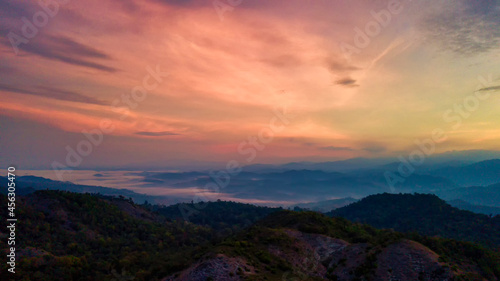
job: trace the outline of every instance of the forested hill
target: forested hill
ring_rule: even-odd
[[[182,222],[171,222],[134,204],[130,200],[59,191],[37,191],[26,196],[17,196],[16,213],[19,217],[16,231],[17,235],[16,248],[18,260],[15,276],[5,275],[7,271],[5,261],[0,266],[0,281],[12,280],[61,281],[74,280],[132,280],[130,279],[117,279],[116,274],[131,275],[137,280],[158,280],[169,273],[183,268],[189,265],[212,239],[213,231],[207,228]],[[0,232],[0,253],[7,249],[6,229],[2,228]],[[0,208],[0,220],[5,221],[7,208]],[[0,205],[7,206],[7,197],[0,194]]]
[[[342,217],[354,222],[365,223],[377,228],[388,228],[403,232],[417,232],[424,235],[437,236],[475,242],[497,249],[500,247],[500,216],[491,217],[487,215],[473,213],[469,211],[461,210],[451,206],[436,196],[428,194],[389,194],[385,193],[369,196],[355,203],[332,211],[328,215],[336,217]]]
[[[25,280],[50,281],[83,280],[87,281],[114,280],[154,281],[165,280],[187,281],[228,280],[391,280],[500,280],[500,254],[472,243],[376,229],[368,225],[354,224],[343,218],[331,218],[315,212],[295,212],[231,202],[211,202],[191,216],[191,221],[182,220],[175,213],[179,206],[164,207],[149,205],[136,205],[129,199],[56,191],[37,191],[29,195],[16,197],[16,213],[21,218],[18,222],[16,252],[16,276],[6,275],[6,262],[0,265],[0,280]],[[0,229],[0,252],[7,252],[6,229]],[[0,194],[0,204],[7,206],[7,197]],[[6,220],[6,208],[1,208],[0,220]]]
[[[271,214],[251,227],[229,237],[214,247],[211,253],[184,270],[168,277],[165,281],[246,280],[342,280],[348,281],[361,280],[426,280],[430,281],[457,280],[500,280],[500,254],[471,243],[439,238],[432,238],[415,234],[405,234],[389,230],[379,230],[367,225],[354,224],[343,218],[331,218],[316,212],[297,212],[285,210]]]
[[[215,202],[183,203],[163,207],[151,206],[151,210],[171,220],[184,220],[196,224],[212,228],[218,231],[226,234],[230,234],[242,229],[250,226],[259,220],[274,212],[282,210],[282,208],[261,207],[254,205],[234,202],[222,201],[219,200]]]

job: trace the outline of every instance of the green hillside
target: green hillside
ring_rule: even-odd
[[[226,280],[385,280],[390,278],[404,280],[498,280],[500,276],[500,255],[476,244],[441,238],[433,238],[415,234],[406,234],[390,230],[380,230],[370,226],[351,222],[343,218],[333,218],[314,212],[295,212],[231,202],[211,202],[188,222],[172,215],[179,209],[148,205],[137,205],[128,199],[55,191],[38,191],[30,195],[18,197],[16,212],[20,218],[16,248],[18,257],[16,280],[184,280],[189,281]],[[6,232],[1,231],[0,251],[6,252]],[[2,263],[2,280],[15,280],[6,275],[6,265]],[[6,210],[2,210],[0,219],[6,219]],[[0,204],[6,204],[6,197],[2,195]]]
[[[369,196],[357,202],[330,212],[329,216],[342,217],[354,222],[365,223],[377,228],[388,228],[403,232],[416,232],[423,235],[443,237],[466,241],[476,242],[496,250],[500,247],[500,216],[491,217],[455,208],[434,195],[426,194],[389,194],[385,193]]]

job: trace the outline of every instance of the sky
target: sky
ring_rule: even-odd
[[[25,169],[104,168],[136,167],[141,168],[209,165],[233,160],[245,165],[259,163],[283,163],[293,161],[326,161],[359,157],[398,157],[418,148],[418,143],[434,142],[435,153],[466,150],[497,150],[500,137],[500,2],[490,0],[467,1],[393,0],[356,1],[352,0],[228,0],[212,1],[190,0],[120,0],[42,1],[46,7],[35,1],[0,1],[0,166],[16,165]]]

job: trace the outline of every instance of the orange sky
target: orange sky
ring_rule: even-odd
[[[112,0],[108,1],[86,0],[54,4],[45,9],[34,1],[4,1],[0,6],[0,96],[1,164],[20,163],[27,167],[48,167],[54,160],[64,164],[68,146],[75,149],[80,141],[86,139],[82,131],[100,130],[104,119],[114,127],[83,161],[84,166],[114,166],[128,164],[167,164],[201,162],[222,162],[234,159],[245,162],[276,162],[393,156],[414,149],[416,140],[430,137],[434,129],[441,128],[447,133],[447,141],[437,147],[437,152],[472,149],[497,149],[500,136],[498,91],[500,83],[499,63],[500,11],[495,1],[404,1],[388,0],[366,1],[324,0],[296,1],[243,1],[234,7],[222,0],[215,9],[212,1],[154,0]],[[12,46],[13,34],[23,37],[24,18],[32,23],[35,14],[46,13],[47,8],[54,12],[32,37],[17,46],[17,55]],[[250,161],[249,144],[251,136],[257,137],[256,156]],[[138,100],[130,94],[149,87]],[[271,121],[281,130],[269,130]]]

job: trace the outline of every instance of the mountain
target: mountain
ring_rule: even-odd
[[[402,181],[398,181],[393,185],[394,191],[392,192],[405,193],[410,193],[414,192],[423,193],[431,193],[440,191],[444,192],[458,187],[455,183],[448,179],[438,176],[414,173],[406,177],[402,178]],[[389,184],[385,174],[387,172],[391,172],[397,176],[399,172],[397,170],[385,169],[374,169],[376,170],[358,171],[355,176],[371,181],[374,184],[384,187],[384,192],[390,191]]]
[[[280,165],[283,170],[271,169],[258,172],[252,172],[244,170],[237,174],[231,175],[224,171],[200,172],[196,171],[186,172],[144,172],[130,171],[124,176],[133,176],[132,183],[149,190],[160,191],[162,187],[169,190],[178,189],[173,196],[150,196],[136,193],[130,190],[74,184],[69,182],[59,182],[32,176],[18,177],[20,192],[24,193],[42,189],[65,190],[79,192],[99,193],[107,195],[120,195],[133,198],[137,202],[151,202],[159,204],[170,204],[189,201],[193,198],[196,186],[200,189],[217,183],[226,198],[236,198],[233,200],[248,202],[259,200],[272,206],[285,205],[289,202],[314,202],[323,201],[327,198],[360,198],[373,194],[386,192],[409,193],[433,193],[446,200],[460,199],[473,204],[492,206],[499,203],[498,196],[492,196],[483,190],[470,188],[466,190],[452,179],[448,178],[433,170],[431,174],[425,174],[429,167],[439,165],[430,163],[427,168],[417,167],[413,173],[406,177],[400,177],[398,169],[400,164],[396,163],[376,166],[376,161],[358,158],[332,163],[317,163],[303,162]],[[499,176],[494,169],[497,161],[491,160],[464,166],[456,167],[457,163],[448,161],[439,164],[450,165],[439,170],[449,176],[450,172],[458,169],[460,174],[468,174],[459,169],[472,169],[472,171],[481,171],[476,178],[493,180]],[[342,172],[321,170],[322,165],[343,167],[350,171]],[[350,165],[373,167],[366,169],[350,170]],[[393,174],[396,180],[391,184],[387,177],[388,172]],[[102,180],[102,174],[94,174],[95,179]],[[6,184],[7,179],[0,177],[0,183]],[[310,169],[292,169],[300,166],[307,167]],[[367,164],[360,164],[366,160]]]
[[[500,182],[500,159],[493,159],[479,162],[469,165],[462,167],[448,167],[436,170],[431,172],[432,176],[433,175],[444,177],[449,179],[461,186],[484,186],[494,184]]]
[[[373,182],[371,178],[364,178],[337,172],[327,172],[319,170],[287,170],[285,171],[275,171],[258,173],[245,171],[229,177],[225,174],[221,173],[209,173],[205,174],[193,173],[181,173],[177,175],[169,173],[140,173],[145,177],[143,181],[156,187],[163,186],[170,188],[203,187],[209,184],[219,183],[226,194],[230,194],[234,197],[244,199],[253,199],[273,201],[318,201],[334,197],[362,197],[370,194],[388,191],[388,187],[377,182]]]
[[[433,155],[427,159],[431,162],[438,162],[442,163],[447,162],[466,163],[471,164],[475,162],[479,162],[491,159],[500,159],[500,151],[488,150],[465,150],[461,151],[450,151],[438,154]]]
[[[388,159],[380,158],[382,159],[357,158],[353,158],[344,160],[321,162],[294,162],[282,164],[273,165],[267,164],[256,164],[245,166],[244,171],[257,172],[281,171],[292,170],[318,170],[330,172],[347,172],[356,170],[373,168],[390,162]]]
[[[364,158],[360,157],[342,160],[321,162],[313,162],[309,161],[293,162],[281,164],[254,164],[243,167],[243,170],[249,172],[276,172],[290,170],[315,170],[343,172],[345,173],[354,172],[362,170],[379,169],[391,169],[398,166],[401,162],[396,158]],[[424,163],[418,167],[419,172],[422,173],[444,168],[455,167],[460,167],[487,160],[494,158],[500,158],[500,151],[478,150],[466,150],[464,151],[449,151],[444,153],[434,154],[426,158]]]
[[[211,228],[226,235],[234,233],[251,225],[270,214],[282,210],[282,208],[277,208],[261,207],[250,204],[222,201],[214,202],[192,203],[180,203],[168,206],[151,206],[151,210],[164,217],[171,220],[182,220],[202,226]]]
[[[500,280],[500,254],[471,243],[378,229],[365,225],[352,223],[342,218],[331,218],[315,212],[299,212],[271,209],[231,202],[212,202],[203,208],[191,205],[201,213],[207,209],[207,215],[199,214],[190,222],[178,218],[168,218],[180,205],[167,212],[162,207],[148,204],[138,205],[127,199],[99,195],[83,194],[60,191],[43,190],[17,197],[15,212],[21,216],[16,231],[21,239],[16,240],[16,280],[133,280],[137,281],[180,280],[198,281],[215,280],[434,280]],[[223,237],[225,227],[217,228],[217,222],[243,226]],[[8,252],[6,241],[7,234],[3,228],[0,232],[0,252]],[[0,208],[0,219],[5,221],[8,208]],[[0,194],[0,205],[7,205],[7,197]],[[3,275],[6,271],[7,263],[1,263],[0,268]],[[9,276],[1,275],[2,280],[14,280]],[[245,226],[245,220],[256,222]],[[270,214],[260,219],[266,212]]]
[[[165,202],[165,199],[160,197],[137,193],[126,189],[120,189],[98,186],[79,185],[69,182],[63,182],[35,176],[21,176],[16,178],[15,182],[16,184],[16,193],[19,195],[23,195],[31,193],[38,190],[58,190],[82,193],[93,193],[112,196],[121,196],[134,199],[135,202],[142,203],[146,201],[153,202]],[[8,181],[7,178],[0,176],[0,186],[7,186]],[[6,189],[2,189],[1,193],[6,194]]]
[[[455,200],[447,201],[447,203],[456,208],[463,210],[467,210],[476,213],[488,215],[493,216],[500,215],[500,208],[498,207],[494,207],[479,205],[474,205],[462,200],[458,199]]]
[[[223,184],[224,193],[229,194],[236,198],[281,201],[308,201],[313,202],[322,201],[326,198],[341,198],[350,197],[359,198],[373,194],[391,191],[384,174],[387,170],[375,169],[345,173],[302,169],[298,170],[270,171],[266,172],[252,172],[244,171],[231,177],[193,172],[189,173],[158,173],[152,172],[136,174],[144,177],[143,182],[155,187],[162,186],[169,188],[183,188],[196,186],[201,187],[218,182]],[[404,179],[403,183],[398,183],[394,187],[397,192],[434,192],[453,189],[458,187],[454,182],[442,177],[415,173]]]
[[[406,236],[400,233],[388,230],[378,230],[365,225],[353,224],[344,219],[332,219],[315,212],[301,212],[282,211],[273,213],[250,228],[226,239],[214,248],[212,252],[185,269],[162,280],[165,281],[244,280],[466,280],[496,280],[500,277],[499,254],[465,242],[460,242],[444,239],[430,238],[417,235]]]
[[[359,200],[349,197],[345,198],[328,200],[315,202],[303,203],[295,204],[291,205],[292,209],[294,207],[325,213],[341,207],[343,207],[350,204],[358,201]]]
[[[342,208],[332,211],[329,215],[348,219],[354,222],[365,223],[377,228],[387,228],[403,232],[417,232],[423,235],[438,236],[460,240],[476,242],[494,249],[500,249],[500,216],[490,218],[489,216],[458,209],[451,206],[437,196],[428,194],[390,194],[385,193],[366,197],[357,202]]]
[[[500,207],[500,183],[487,186],[476,186],[457,188],[445,191],[438,191],[434,193],[445,200],[462,200],[467,202],[471,204],[496,207]]]
[[[156,280],[190,264],[213,237],[213,232],[206,228],[190,224],[171,222],[125,199],[107,197],[58,191],[43,190],[24,196],[17,196],[15,212],[19,217],[16,227],[17,238],[15,246],[17,259],[15,280],[116,280],[116,274],[133,274],[137,280]],[[0,252],[7,253],[7,246],[7,230],[4,226],[0,231]],[[13,280],[11,276],[7,276],[7,263],[0,264],[1,280]],[[7,217],[7,208],[0,208],[0,218],[3,222]],[[7,196],[0,194],[0,204],[7,207]]]

